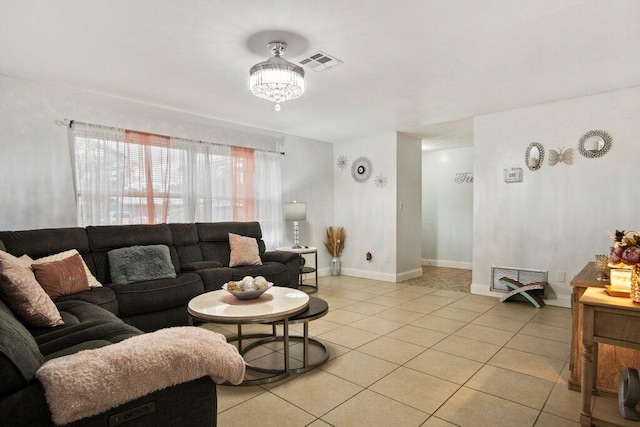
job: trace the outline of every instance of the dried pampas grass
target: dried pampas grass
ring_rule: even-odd
[[[344,227],[327,227],[327,241],[323,243],[329,252],[333,257],[340,257],[342,253],[344,248],[344,244],[346,237],[346,233]]]

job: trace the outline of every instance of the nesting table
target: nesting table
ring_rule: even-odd
[[[224,290],[212,291],[193,298],[188,305],[191,322],[195,319],[205,322],[237,325],[237,336],[228,341],[236,341],[239,352],[243,356],[252,349],[270,342],[283,341],[283,367],[258,367],[247,364],[247,368],[271,375],[265,378],[245,379],[243,385],[261,384],[280,380],[292,373],[304,372],[327,361],[329,354],[328,349],[323,343],[308,336],[308,322],[326,315],[328,311],[328,304],[320,298],[311,297],[304,292],[290,288],[273,286],[258,298],[250,300],[240,300]],[[303,343],[303,366],[294,368],[290,368],[290,341],[299,341]],[[242,324],[272,324],[272,334],[264,334],[242,335]],[[304,336],[289,336],[289,325],[293,323],[304,323]],[[319,360],[311,363],[309,359],[309,345],[319,347],[323,353]],[[282,335],[275,334],[277,325],[282,325]],[[244,346],[243,344],[247,339],[260,338]]]
[[[290,247],[282,247],[276,248],[277,251],[281,251],[290,252],[298,254],[302,258],[302,254],[314,254],[315,258],[315,262],[314,267],[304,266],[306,265],[301,265],[299,272],[299,288],[306,289],[310,291],[307,293],[314,293],[318,291],[318,252],[316,247],[311,247],[307,246],[305,247],[296,248]],[[303,274],[315,273],[315,286],[306,284],[303,283]]]

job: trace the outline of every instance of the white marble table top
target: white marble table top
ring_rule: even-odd
[[[309,296],[304,292],[292,288],[273,286],[259,297],[251,300],[241,300],[224,290],[219,290],[206,293],[193,298],[188,305],[188,312],[193,316],[199,319],[212,322],[237,324],[266,322],[282,320],[305,309],[309,303]]]

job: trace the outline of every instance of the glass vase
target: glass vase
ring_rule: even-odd
[[[632,268],[631,282],[630,293],[630,297],[635,303],[640,303],[640,266],[636,264]]]
[[[334,276],[339,276],[341,272],[341,261],[339,257],[332,257],[330,263],[330,267],[331,275]]]

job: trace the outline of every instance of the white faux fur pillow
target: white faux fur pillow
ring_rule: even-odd
[[[259,255],[259,250],[257,242],[255,238],[248,237],[235,234],[229,232],[230,258],[229,267],[252,265],[263,265]]]

